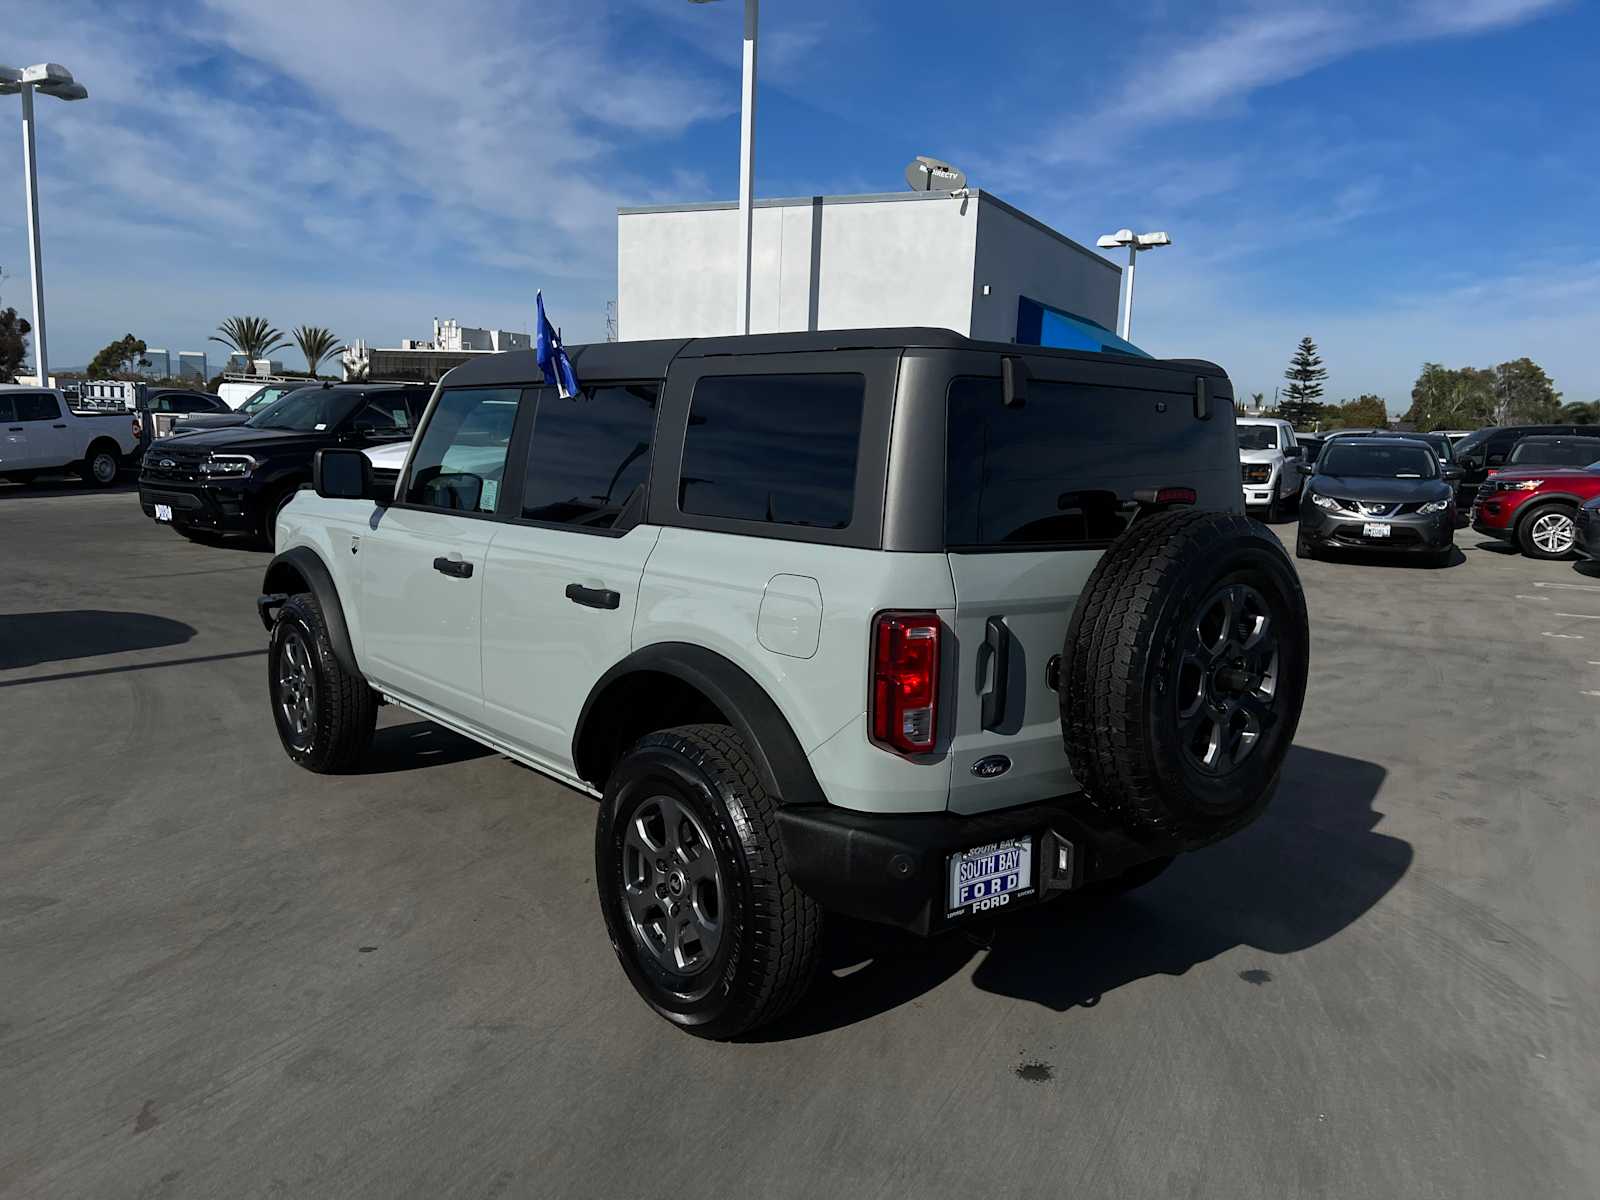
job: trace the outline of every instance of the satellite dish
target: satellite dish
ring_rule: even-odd
[[[952,165],[927,156],[919,156],[905,169],[905,177],[910,188],[915,191],[954,191],[962,189],[966,186],[967,179],[964,173]]]

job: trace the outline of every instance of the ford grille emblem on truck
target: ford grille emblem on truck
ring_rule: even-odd
[[[1009,770],[1012,764],[1010,759],[1004,755],[994,755],[980,759],[973,763],[970,769],[973,775],[982,779],[991,779],[1001,776]]]
[[[162,458],[157,465],[163,469],[170,469],[176,466],[176,461],[169,458]]]

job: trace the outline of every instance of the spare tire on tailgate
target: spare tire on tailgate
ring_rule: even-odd
[[[1135,835],[1192,848],[1215,840],[1249,823],[1270,800],[1300,716],[1308,670],[1309,633],[1305,603],[1297,573],[1277,539],[1263,524],[1239,514],[1181,509],[1160,512],[1138,519],[1108,548],[1085,585],[1068,627],[1060,671],[1060,705],[1065,745],[1073,771],[1092,803]]]

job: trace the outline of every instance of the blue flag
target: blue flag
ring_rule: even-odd
[[[559,331],[552,327],[546,316],[542,298],[542,291],[536,291],[537,328],[536,337],[536,360],[543,374],[544,382],[548,385],[556,385],[562,398],[571,398],[579,393],[580,385],[568,356],[561,342]]]

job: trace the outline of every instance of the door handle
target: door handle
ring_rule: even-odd
[[[8,432],[23,432],[24,430],[22,426],[13,426],[8,428]]]
[[[992,665],[992,680],[990,689],[983,694],[981,706],[981,723],[984,730],[996,730],[1004,722],[1008,689],[1010,636],[1001,616],[990,616],[985,624],[985,645],[989,648]]]
[[[66,423],[55,423],[52,427],[56,429],[63,429],[67,428]]]
[[[620,594],[614,590],[590,588],[576,583],[569,583],[565,589],[565,596],[575,603],[589,607],[606,610],[616,610],[620,604]]]
[[[433,568],[440,573],[453,578],[471,578],[473,574],[473,564],[458,558],[452,558],[441,556],[433,559]]]

